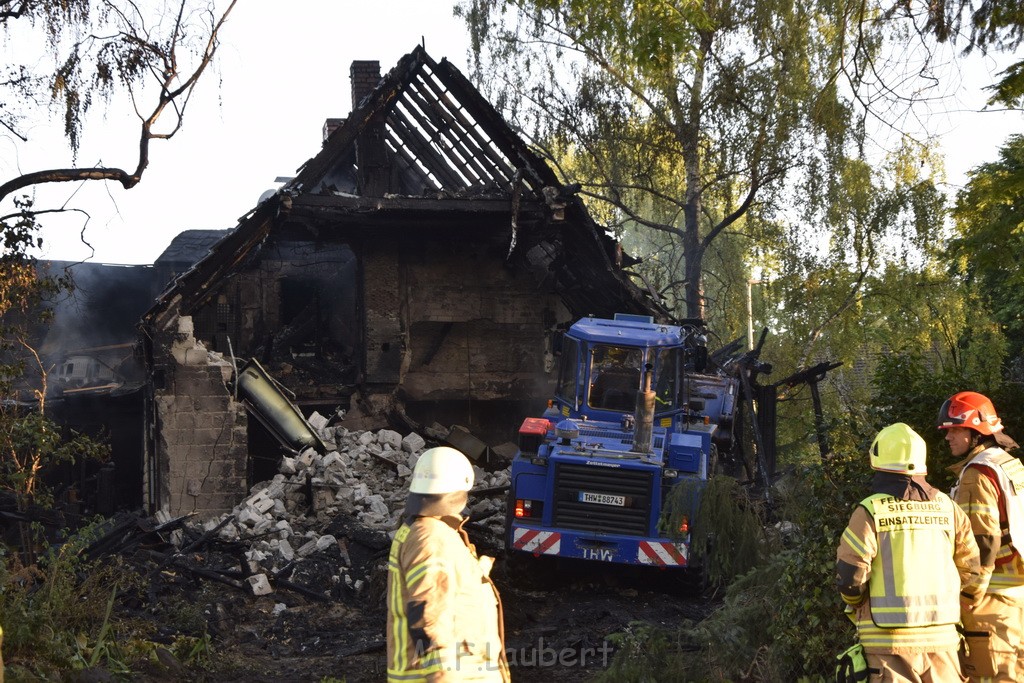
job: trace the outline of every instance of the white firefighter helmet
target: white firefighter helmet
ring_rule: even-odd
[[[429,449],[422,454],[414,467],[409,492],[420,494],[440,494],[461,491],[468,491],[474,483],[474,474],[472,466],[464,454],[454,448],[443,446]]]

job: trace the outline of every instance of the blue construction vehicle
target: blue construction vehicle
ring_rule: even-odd
[[[740,380],[722,373],[708,371],[706,340],[700,321],[681,325],[658,324],[649,316],[617,314],[614,319],[584,318],[572,325],[562,338],[555,394],[543,416],[526,418],[518,433],[518,452],[512,463],[505,544],[510,553],[662,567],[690,566],[690,521],[704,483],[715,470],[718,450],[732,448],[732,422],[737,406]]]

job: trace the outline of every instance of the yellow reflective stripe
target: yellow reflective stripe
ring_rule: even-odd
[[[388,669],[388,675],[389,679],[401,680],[405,681],[412,680],[425,680],[428,675],[442,671],[442,666],[439,661],[429,666],[421,667],[414,669]]]
[[[889,533],[881,533],[879,536],[879,554],[881,557],[882,573],[884,589],[884,595],[896,595],[897,591],[893,554],[893,534]],[[883,597],[875,595],[876,591],[871,591],[871,603],[873,608],[876,598]],[[873,567],[873,574],[877,574],[874,565]],[[873,564],[878,566],[877,558]],[[876,583],[873,579],[870,583]],[[875,579],[874,575],[870,578]]]
[[[431,559],[414,566],[410,568],[406,575],[406,585],[411,589],[422,579],[428,570],[438,568],[443,569],[443,563]]]
[[[1013,572],[996,572],[992,573],[989,584],[990,589],[1001,589],[1018,587],[1024,585],[1024,575]]]
[[[999,516],[998,505],[991,505],[980,502],[970,502],[966,504],[961,503],[960,506],[968,515],[984,515],[998,520]]]
[[[951,647],[955,648],[959,643],[959,635],[956,631],[955,624],[925,627],[891,628],[882,628],[876,625],[869,619],[858,619],[856,623],[860,642],[866,647],[910,646]]]
[[[390,600],[388,608],[392,616],[392,625],[391,634],[394,645],[391,661],[388,662],[387,679],[399,683],[426,682],[429,676],[443,671],[443,665],[439,651],[435,650],[427,653],[420,657],[415,669],[412,668],[410,635],[404,601],[405,589],[411,587],[415,582],[423,577],[428,569],[435,566],[441,566],[439,562],[427,561],[414,566],[403,576],[399,560],[402,545],[407,539],[412,530],[409,526],[403,525],[396,533],[389,555],[388,574]]]
[[[877,605],[884,609],[893,609],[901,607],[923,608],[924,607],[935,607],[942,604],[942,597],[935,595],[913,595],[909,596],[877,596],[872,599],[872,604]]]
[[[432,672],[441,670],[442,664],[441,658],[439,650],[433,650],[426,653],[421,657],[420,662],[422,670],[426,672]]]
[[[397,532],[390,551],[388,577],[390,593],[390,600],[389,609],[392,615],[392,630],[391,634],[394,645],[391,662],[389,662],[388,674],[390,679],[392,671],[405,671],[408,667],[408,621],[403,600],[403,590],[400,567],[398,560],[402,543],[406,540],[410,528],[404,524]]]
[[[861,539],[849,528],[846,528],[842,537],[842,541],[846,543],[860,556],[865,556],[867,551],[865,546]]]
[[[409,645],[407,637],[408,629],[408,620],[404,610],[403,597],[400,578],[397,572],[391,571],[388,576],[391,583],[391,603],[389,607],[392,614],[392,638],[394,643],[393,654],[393,660],[389,669],[404,670],[408,667],[408,651]]]

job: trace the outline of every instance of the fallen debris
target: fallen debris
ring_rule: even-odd
[[[367,587],[386,571],[386,553],[404,510],[410,474],[428,441],[414,432],[404,436],[390,429],[355,431],[331,424],[331,420],[315,413],[309,420],[328,449],[324,455],[310,447],[294,456],[282,456],[279,474],[252,487],[248,497],[224,515],[200,523],[187,516],[173,519],[161,511],[151,520],[125,514],[110,521],[108,531],[87,550],[90,559],[112,554],[125,554],[143,545],[148,549],[148,556],[162,571],[185,572],[195,578],[214,581],[261,597],[285,589],[315,600],[357,600]],[[504,525],[504,495],[509,483],[507,471],[489,472],[475,465],[476,485],[470,493],[470,528],[483,548],[501,549]]]

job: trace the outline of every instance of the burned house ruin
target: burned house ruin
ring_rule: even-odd
[[[282,447],[246,408],[233,383],[240,368],[253,358],[292,395],[293,403],[307,414],[363,416],[413,428],[460,423],[479,433],[511,436],[518,421],[550,396],[553,332],[580,316],[656,312],[652,299],[630,281],[619,246],[588,216],[585,206],[447,60],[435,61],[419,46],[381,79],[378,62],[357,61],[351,65],[352,110],[347,118],[326,121],[323,146],[279,191],[260,202],[190,270],[179,276],[142,319],[149,381],[146,417],[145,483],[149,508],[210,517],[231,509],[255,483],[276,471]]]

